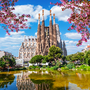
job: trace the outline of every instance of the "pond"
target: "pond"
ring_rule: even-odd
[[[0,72],[0,90],[90,90],[90,71],[48,71],[50,72],[46,71],[30,71],[24,70],[26,71],[16,71],[4,72]]]

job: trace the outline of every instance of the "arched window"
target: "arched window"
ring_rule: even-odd
[[[30,58],[30,53],[28,53],[27,57]]]
[[[24,58],[26,58],[26,53],[24,53]]]
[[[30,48],[27,50],[30,51]]]

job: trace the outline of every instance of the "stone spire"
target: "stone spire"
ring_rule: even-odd
[[[44,10],[42,10],[42,22],[44,19]]]
[[[38,15],[38,24],[40,24],[40,12]]]
[[[54,45],[57,46],[57,33],[55,21],[55,14],[53,14],[53,22],[54,20],[53,27],[53,37]]]
[[[67,56],[67,52],[65,42],[63,39],[63,55],[66,56]]]
[[[50,11],[50,19],[49,26],[49,30],[50,42],[50,48],[53,44],[53,29],[51,16],[52,14],[51,13],[51,9]]]
[[[40,21],[40,14],[38,14],[38,25],[37,38],[37,44],[38,42],[37,47],[38,54],[40,54],[40,45],[41,35],[39,34],[41,34]]]
[[[43,51],[45,46],[45,30],[44,17],[44,10],[42,10],[42,22],[41,31],[41,35],[40,33],[41,37],[41,44],[42,50],[40,51]]]
[[[55,14],[53,14],[53,24],[55,24]]]

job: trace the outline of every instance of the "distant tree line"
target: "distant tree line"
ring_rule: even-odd
[[[86,64],[90,65],[90,50],[83,52],[77,52],[77,53],[66,56],[66,60],[71,61],[76,61],[80,60],[81,65],[82,64]]]

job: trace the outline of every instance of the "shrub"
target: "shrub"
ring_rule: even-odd
[[[69,70],[68,66],[67,68],[66,66],[64,70]]]
[[[22,67],[23,70],[26,70],[26,67]]]
[[[70,69],[74,68],[76,66],[72,63],[68,64],[67,63],[67,67]]]
[[[36,66],[36,69],[40,69],[40,66]]]
[[[56,63],[55,62],[54,60],[52,63],[52,64],[54,67]]]
[[[90,71],[90,66],[89,67],[88,65],[87,70]]]
[[[46,68],[46,65],[43,65],[43,68]]]
[[[47,66],[47,68],[50,68],[50,66]]]
[[[52,68],[51,66],[51,70],[57,70],[59,68],[57,66],[53,66]]]
[[[32,66],[29,66],[29,69],[32,69]]]
[[[65,67],[61,67],[61,70],[65,70]]]
[[[46,60],[42,60],[42,63],[46,63]]]
[[[29,66],[29,69],[35,69],[37,67],[35,66]]]
[[[61,67],[61,70],[69,70],[69,68],[67,67]]]

